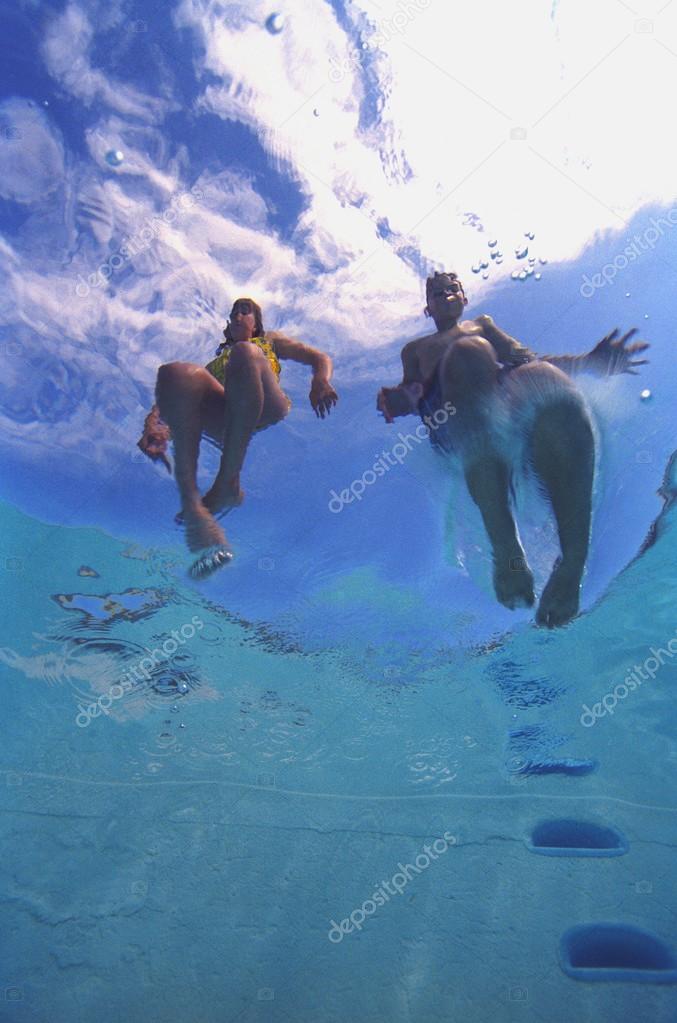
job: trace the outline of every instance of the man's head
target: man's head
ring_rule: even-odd
[[[432,316],[438,329],[446,329],[457,323],[467,302],[463,287],[456,274],[451,272],[436,272],[426,280],[426,296],[427,304],[425,310],[426,315]]]
[[[263,336],[264,332],[261,307],[251,298],[242,297],[235,301],[231,310],[229,320],[224,332],[224,336],[229,343]]]

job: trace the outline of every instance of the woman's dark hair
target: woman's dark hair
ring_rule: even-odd
[[[238,305],[245,302],[250,304],[255,318],[255,337],[263,337],[265,332],[262,319],[262,311],[260,306],[253,299],[246,297],[239,297],[233,304],[230,315],[233,316]],[[230,324],[229,322],[223,332],[227,343],[232,343],[233,339],[230,330]],[[219,345],[219,353],[225,345]]]

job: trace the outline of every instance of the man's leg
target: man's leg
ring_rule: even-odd
[[[536,617],[538,623],[552,627],[564,624],[578,613],[580,584],[588,550],[591,516],[592,490],[595,454],[592,426],[581,397],[569,379],[557,368],[541,362],[533,362],[511,372],[510,388],[514,395],[521,395],[521,401],[537,400],[541,406],[535,417],[529,441],[532,464],[549,496],[558,527],[561,552],[542,595]]]
[[[240,488],[239,477],[249,443],[255,430],[272,424],[287,416],[288,402],[267,359],[257,346],[242,341],[234,346],[227,364],[225,382],[225,413],[222,423],[222,455],[220,468],[214,483],[204,498],[205,505],[213,512],[240,504],[244,496]]]
[[[533,582],[517,532],[510,501],[510,470],[505,461],[495,449],[491,441],[488,402],[496,387],[499,368],[493,348],[483,339],[464,339],[455,343],[444,356],[438,371],[443,400],[452,402],[456,410],[453,422],[454,446],[458,446],[463,463],[466,481],[470,494],[480,511],[492,548],[494,567],[494,587],[498,600],[509,608],[532,605],[534,601]]]
[[[190,550],[195,551],[218,545],[228,546],[224,533],[207,509],[203,506],[197,484],[197,466],[201,433],[205,426],[205,407],[207,403],[224,403],[223,388],[206,370],[193,364],[176,362],[161,366],[157,376],[156,397],[161,416],[170,427],[175,452],[175,476],[182,503],[182,511],[186,526],[186,539]]]

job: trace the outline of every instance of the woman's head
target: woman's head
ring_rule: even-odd
[[[228,342],[243,340],[247,334],[249,338],[263,336],[264,332],[261,307],[251,298],[242,297],[235,300],[230,313],[230,317],[224,332],[224,336]]]

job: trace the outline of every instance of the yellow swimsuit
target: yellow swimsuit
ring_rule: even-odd
[[[225,379],[225,369],[233,349],[233,344],[225,346],[216,358],[207,364],[206,368],[223,386]],[[276,354],[272,343],[267,341],[263,337],[251,338],[251,343],[254,343],[261,350],[268,360],[277,378],[279,379],[281,371],[280,363]]]
[[[234,344],[224,346],[219,355],[209,363],[205,367],[218,382],[225,386],[225,370],[234,346]],[[255,344],[265,355],[278,381],[281,373],[281,367],[272,342],[267,341],[262,337],[251,338],[251,343]],[[287,398],[289,408],[291,408],[291,400]],[[257,430],[262,428],[258,426]]]

